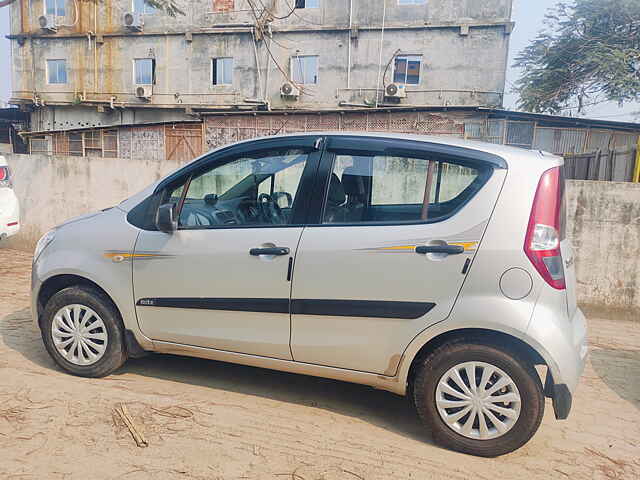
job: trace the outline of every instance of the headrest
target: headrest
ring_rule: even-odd
[[[348,167],[344,172],[342,176],[342,182],[345,193],[349,196],[364,196],[366,193],[365,182],[367,177],[357,174],[352,167]]]
[[[340,180],[336,174],[332,172],[332,174],[328,191],[328,195],[327,202],[333,206],[338,206],[344,204],[346,200],[346,196],[344,188]]]

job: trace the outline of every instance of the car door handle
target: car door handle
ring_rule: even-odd
[[[290,249],[287,247],[269,247],[265,248],[253,248],[249,250],[250,255],[254,256],[267,255],[271,255],[278,256],[287,255],[290,253]]]
[[[442,254],[455,255],[464,253],[465,249],[462,245],[422,245],[415,248],[415,252],[419,254],[439,253]]]

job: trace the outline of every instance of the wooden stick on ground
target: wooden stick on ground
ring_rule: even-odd
[[[128,428],[132,436],[138,447],[144,448],[148,447],[148,443],[141,432],[137,429],[125,405],[121,403],[119,408],[115,408],[116,413],[117,413]]]

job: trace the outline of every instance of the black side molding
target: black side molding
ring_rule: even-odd
[[[278,313],[289,314],[289,298],[178,298],[144,298],[138,300],[136,304],[139,306],[146,306],[172,308],[212,310],[251,312]]]
[[[433,303],[390,301],[337,300],[294,299],[292,302],[292,314],[328,316],[364,317],[383,318],[416,319],[428,313],[436,305]]]
[[[376,301],[362,300],[333,300],[295,299],[291,302],[291,314],[303,315],[386,318],[409,319],[416,319],[428,313],[437,304],[426,302]],[[171,308],[194,309],[273,313],[289,314],[289,299],[229,298],[143,298],[136,302],[136,306],[143,306]]]

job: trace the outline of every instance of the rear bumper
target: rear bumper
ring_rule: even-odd
[[[547,378],[545,384],[545,394],[553,400],[554,411],[557,419],[566,419],[571,411],[572,399],[584,369],[588,352],[586,322],[584,315],[580,309],[576,309],[573,317],[569,319],[566,315],[558,317],[552,309],[539,306],[534,313],[534,317],[529,329],[529,334],[541,347],[539,351],[547,363],[548,369]]]

